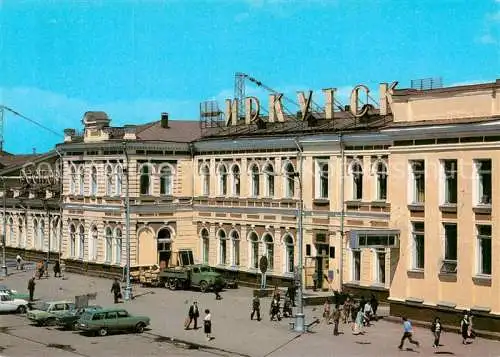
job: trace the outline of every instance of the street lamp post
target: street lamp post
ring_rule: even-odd
[[[130,256],[131,252],[130,231],[130,211],[129,172],[129,160],[126,143],[123,143],[125,157],[126,159],[125,175],[126,185],[125,210],[126,218],[126,249],[127,253],[126,262],[126,287],[124,291],[124,300],[128,301],[132,299],[132,291],[130,278],[130,271],[131,261]]]
[[[295,144],[297,145],[299,158],[299,166],[300,164],[299,172],[293,175],[297,177],[299,185],[299,209],[298,232],[298,270],[297,274],[298,282],[298,292],[297,296],[298,300],[298,308],[295,316],[294,331],[302,333],[306,332],[305,323],[305,319],[303,299],[303,226],[303,192],[302,181],[303,159],[302,150],[296,139]]]

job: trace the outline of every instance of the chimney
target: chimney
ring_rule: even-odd
[[[162,112],[161,115],[161,128],[168,128],[168,113],[164,112]]]

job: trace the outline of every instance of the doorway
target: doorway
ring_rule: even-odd
[[[171,231],[167,228],[163,228],[158,232],[157,241],[157,247],[158,261],[161,269],[168,267],[170,263],[171,255]]]

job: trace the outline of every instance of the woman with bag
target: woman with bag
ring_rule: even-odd
[[[468,339],[471,338],[472,332],[472,327],[470,318],[467,312],[465,310],[463,319],[461,321],[460,329],[463,340],[462,344],[468,344]]]

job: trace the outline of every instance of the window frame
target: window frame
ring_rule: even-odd
[[[410,165],[412,180],[412,192],[411,203],[414,204],[421,205],[425,204],[425,200],[426,196],[425,192],[426,188],[425,182],[426,178],[426,169],[425,160],[416,159],[418,160],[410,160]]]
[[[492,257],[492,226],[485,224],[476,224],[477,252],[477,256],[476,263],[477,261],[476,270],[476,275],[482,276],[486,276],[491,277],[493,268],[492,265],[493,262]],[[485,272],[484,260],[483,241],[489,242],[489,263],[488,261],[489,268],[489,272]],[[481,232],[481,228],[486,228],[487,226],[490,232]]]
[[[414,270],[423,271],[425,267],[425,222],[415,221],[417,222],[411,222],[412,246],[412,256],[411,269]],[[422,249],[421,253],[418,249]],[[422,243],[420,248],[419,243]],[[421,240],[421,242],[418,241]]]

